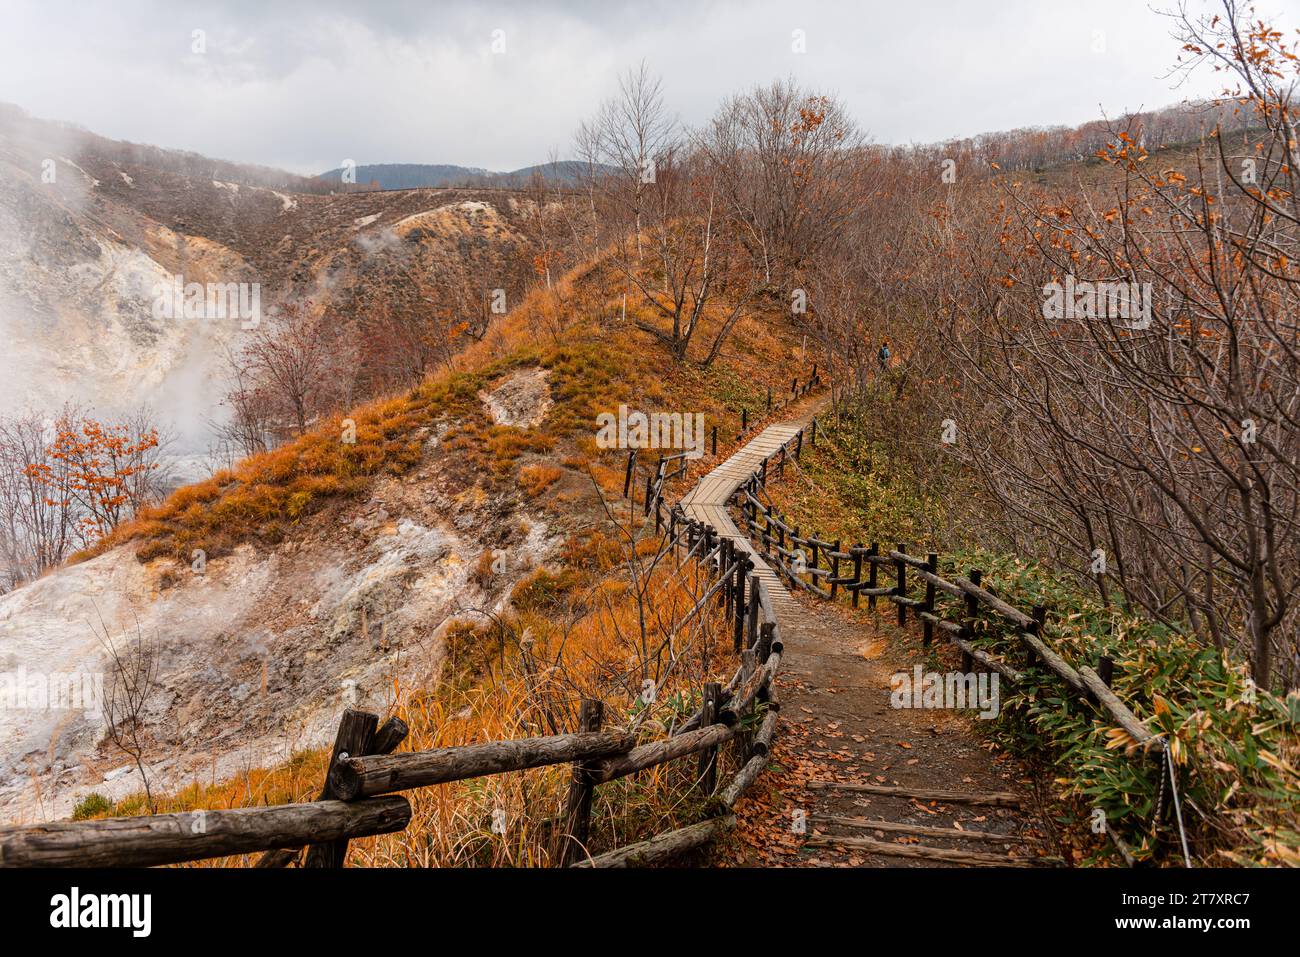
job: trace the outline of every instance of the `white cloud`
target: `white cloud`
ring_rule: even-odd
[[[1101,0],[1073,5],[1016,0],[994,5],[965,2],[759,2],[588,4],[261,2],[250,0],[192,7],[160,1],[113,4],[19,0],[7,4],[0,55],[0,94],[38,116],[74,121],[104,135],[315,173],[342,162],[440,162],[504,170],[542,161],[553,146],[566,154],[573,129],[615,86],[618,73],[643,57],[662,75],[669,104],[689,122],[700,122],[729,92],[787,74],[842,94],[869,133],[883,142],[924,142],[1019,126],[1075,123],[1217,91],[1217,80],[1207,73],[1182,90],[1166,75],[1178,52],[1169,21],[1136,0]],[[1300,0],[1270,0],[1286,27],[1300,26]],[[791,52],[791,31],[806,31],[807,54]],[[207,53],[191,53],[192,30],[205,30]],[[494,30],[504,30],[506,53],[490,52]]]

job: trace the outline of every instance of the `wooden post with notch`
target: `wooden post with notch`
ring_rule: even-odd
[[[593,775],[597,769],[595,762],[574,762],[567,799],[564,821],[563,844],[560,856],[561,866],[568,866],[586,851],[590,837],[590,819],[594,792]],[[604,708],[603,702],[591,699],[583,699],[580,707],[579,732],[597,732],[602,729]]]
[[[379,755],[387,755],[396,750],[409,733],[409,728],[405,721],[396,716],[392,716],[375,732],[368,754]],[[302,850],[301,846],[293,848],[280,848],[263,853],[255,865],[256,868],[263,869],[287,867],[297,860]],[[330,789],[326,786],[316,799],[321,801],[330,799]]]
[[[832,545],[830,564],[830,594],[831,600],[835,599],[837,594],[838,584],[840,558],[838,556],[842,542],[838,539]]]
[[[336,798],[332,783],[335,766],[341,761],[351,756],[363,756],[370,753],[378,725],[378,717],[372,713],[347,708],[341,719],[320,799],[324,800]],[[343,868],[349,842],[347,838],[322,844],[310,844],[304,866],[316,868]]]

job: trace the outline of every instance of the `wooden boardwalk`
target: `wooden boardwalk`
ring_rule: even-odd
[[[754,563],[754,572],[763,582],[783,643],[780,689],[782,730],[773,752],[786,771],[770,780],[764,796],[737,807],[738,829],[754,838],[740,859],[764,866],[1025,866],[1035,864],[1041,851],[1036,823],[1018,767],[990,762],[970,721],[953,713],[895,708],[891,695],[894,677],[925,661],[926,650],[909,646],[904,632],[885,633],[875,611],[795,599],[784,581],[734,523],[727,503],[766,459],[792,440],[822,407],[820,403],[796,419],[767,427],[745,446],[700,479],[680,504],[687,518],[708,523]],[[789,839],[791,808],[806,811],[807,837],[792,843]],[[767,475],[774,478],[777,459],[768,462]]]
[[[759,469],[764,459],[776,452],[810,422],[818,408],[811,408],[801,417],[791,421],[769,426],[743,447],[701,479],[683,499],[681,505],[687,517],[704,522],[712,526],[720,536],[731,539],[739,550],[754,562],[754,573],[763,581],[772,604],[773,611],[783,629],[793,626],[802,609],[793,598],[778,575],[755,550],[748,538],[736,527],[728,510],[728,503],[737,489]]]

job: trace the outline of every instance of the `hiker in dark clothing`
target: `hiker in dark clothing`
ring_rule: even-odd
[[[887,370],[892,353],[889,348],[887,340],[883,340],[878,356],[882,371]]]

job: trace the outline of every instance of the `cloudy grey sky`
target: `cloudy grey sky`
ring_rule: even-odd
[[[925,142],[1029,125],[1079,122],[1219,91],[1220,81],[1207,73],[1178,88],[1167,72],[1178,54],[1168,19],[1156,13],[1178,0],[904,0],[804,0],[691,0],[687,2],[364,2],[360,0],[238,0],[198,4],[175,1],[4,0],[0,30],[0,97],[44,118],[72,121],[108,136],[316,174],[351,158],[359,163],[424,162],[511,169],[544,160],[552,147],[567,156],[572,130],[616,85],[618,73],[644,57],[663,77],[667,102],[687,122],[701,122],[729,92],[791,74],[809,86],[839,92],[875,141]],[[1261,9],[1289,30],[1300,26],[1300,0],[1262,0]],[[206,52],[193,53],[195,30],[204,30]],[[804,31],[806,53],[792,50],[795,30]],[[1195,10],[1209,0],[1187,0]]]

